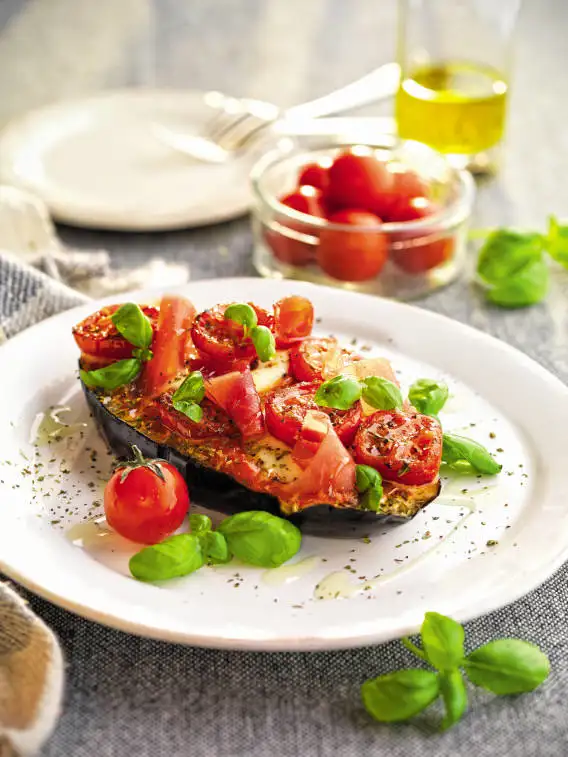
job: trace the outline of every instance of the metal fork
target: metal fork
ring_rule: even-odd
[[[393,96],[398,88],[400,69],[397,63],[388,63],[346,86],[317,99],[283,111],[273,104],[259,101],[229,97],[218,92],[206,93],[205,102],[216,111],[200,135],[185,134],[171,129],[161,124],[153,124],[152,129],[156,138],[173,149],[205,162],[222,163],[237,155],[251,145],[262,130],[281,119],[291,123],[338,113],[369,104]]]

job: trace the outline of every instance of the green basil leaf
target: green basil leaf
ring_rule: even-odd
[[[198,423],[202,420],[203,412],[199,404],[203,399],[205,395],[205,388],[202,374],[198,371],[194,371],[188,375],[172,396],[172,403],[175,409],[184,414],[193,421]]]
[[[252,329],[250,336],[257,354],[261,362],[266,362],[272,359],[276,354],[275,338],[270,329],[265,326],[257,326]]]
[[[440,690],[444,703],[446,712],[441,724],[442,730],[447,730],[461,719],[467,708],[467,693],[463,677],[459,669],[439,673]]]
[[[505,284],[523,270],[526,265],[541,260],[545,240],[541,234],[516,232],[508,229],[500,229],[491,233],[481,248],[478,256],[477,273],[487,284]]]
[[[190,574],[203,566],[204,562],[200,541],[196,535],[184,533],[172,536],[160,543],[146,547],[132,557],[129,562],[130,571],[135,578],[142,581],[152,581],[165,580]]]
[[[435,612],[426,612],[421,629],[422,646],[431,665],[441,671],[448,670],[458,667],[464,656],[464,629],[459,623],[448,617]]]
[[[423,710],[433,702],[439,694],[439,681],[435,672],[419,669],[409,669],[391,673],[366,681],[361,688],[361,693],[364,706],[371,716],[379,722],[395,722],[409,719]]]
[[[147,348],[151,345],[153,333],[151,322],[136,303],[126,303],[117,309],[110,318],[120,334],[130,343],[136,347],[141,348]]]
[[[218,529],[226,538],[230,552],[243,562],[267,568],[277,567],[291,558],[297,553],[301,545],[301,531],[294,525],[288,521],[263,511],[247,511],[238,513],[222,521]]]
[[[212,530],[212,523],[211,518],[203,514],[197,513],[190,513],[189,518],[189,522],[190,528],[192,533],[204,533]]]
[[[541,259],[527,263],[522,269],[506,281],[486,291],[486,298],[491,302],[502,307],[510,308],[525,307],[538,303],[545,298],[548,290],[549,274],[548,267],[545,261]]]
[[[548,252],[552,258],[566,268],[568,268],[568,224],[560,224],[554,216],[551,216],[549,220],[549,229],[546,241],[546,247]]]
[[[467,463],[476,471],[483,474],[494,475],[498,473],[502,470],[502,465],[496,462],[496,461],[485,447],[477,442],[468,438],[444,432],[443,439],[442,461],[454,467],[462,466],[463,471],[463,463]]]
[[[359,493],[364,494],[360,499],[360,508],[364,510],[370,510],[374,512],[379,512],[381,508],[381,502],[383,495],[382,477],[374,468],[364,465],[356,465],[356,486]]]
[[[141,361],[134,358],[130,358],[115,362],[103,368],[90,371],[80,370],[80,376],[83,382],[89,387],[94,387],[112,390],[129,383],[137,378],[141,369]]]
[[[532,691],[545,681],[550,671],[550,664],[546,655],[535,645],[525,641],[514,639],[497,639],[471,652],[462,663],[470,680],[476,685],[486,689],[498,695],[518,694]]]
[[[447,385],[443,382],[439,382],[426,378],[422,378],[415,381],[410,388],[408,396],[409,400],[414,407],[421,413],[432,416],[436,416],[444,406],[449,396],[449,391]]]
[[[132,352],[132,356],[142,361],[150,361],[153,357],[153,352],[148,348],[135,348]]]
[[[199,405],[191,401],[177,400],[172,398],[172,403],[175,409],[187,416],[191,420],[196,423],[202,422],[203,414],[203,410]]]
[[[246,334],[255,327],[257,326],[258,320],[255,310],[249,305],[245,303],[234,303],[227,307],[224,313],[225,318],[243,326]]]
[[[393,382],[381,377],[373,376],[362,380],[362,398],[371,406],[379,410],[385,410],[398,409],[402,408],[403,402],[401,391]]]
[[[209,531],[199,534],[199,537],[205,559],[212,564],[223,564],[229,562],[232,556],[228,546],[227,540],[223,534],[218,531]]]
[[[330,407],[345,410],[350,408],[361,396],[361,387],[359,381],[352,377],[344,375],[338,375],[331,379],[322,383],[317,389],[314,399],[317,405],[323,407]]]

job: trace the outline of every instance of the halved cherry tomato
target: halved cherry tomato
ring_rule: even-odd
[[[195,346],[203,353],[219,363],[230,363],[248,358],[254,359],[256,352],[253,344],[250,338],[243,338],[244,331],[242,326],[226,319],[224,314],[228,304],[215,306],[197,315],[194,322],[191,334]],[[272,328],[273,320],[267,311],[250,303],[256,312],[259,325],[263,325]]]
[[[385,235],[380,231],[381,219],[368,212],[351,209],[336,212],[328,218],[330,222],[352,226],[354,231],[327,229],[323,229],[320,234],[320,242],[317,253],[317,260],[323,271],[333,278],[343,281],[364,281],[375,277],[382,270],[387,258],[387,243]],[[376,226],[377,230],[359,231],[356,227],[372,227]]]
[[[223,410],[208,399],[204,399],[201,403],[203,414],[201,421],[195,422],[173,407],[171,393],[167,393],[157,398],[154,408],[159,419],[164,426],[185,439],[200,440],[218,437],[226,438],[240,435],[237,428]]]
[[[298,186],[302,186],[307,185],[315,187],[325,193],[327,189],[329,181],[328,171],[329,165],[327,166],[318,162],[306,164],[301,170],[298,177]]]
[[[194,319],[196,311],[194,305],[185,298],[173,296],[166,296],[161,299],[159,316],[154,331],[152,346],[153,358],[144,364],[142,375],[142,391],[148,396],[157,396],[181,370],[184,366],[187,347],[190,338],[190,329]]]
[[[442,451],[442,430],[438,421],[431,417],[415,413],[405,413],[393,411],[378,411],[363,421],[356,434],[354,446],[356,462],[373,467],[387,480],[409,485],[421,485],[433,481],[439,473]]]
[[[207,397],[223,409],[236,425],[244,438],[253,437],[264,433],[264,421],[260,399],[250,369],[246,368],[243,372],[236,371],[220,376],[209,379],[205,382],[205,389]]]
[[[88,355],[117,360],[128,358],[132,355],[133,345],[121,336],[110,318],[121,305],[105,306],[73,327],[73,335],[80,350]],[[158,318],[158,309],[150,306],[141,306],[142,311],[150,320],[154,329]]]
[[[323,411],[330,418],[337,434],[343,443],[348,446],[352,443],[361,420],[361,408],[359,402],[348,410],[338,410],[330,408],[319,408],[314,401],[314,396],[319,384],[309,383],[300,383],[290,387],[275,390],[267,398],[265,404],[265,420],[268,431],[274,436],[290,446],[295,444],[305,419],[306,415],[309,411]]]
[[[162,460],[144,460],[135,447],[136,459],[133,463],[118,467],[106,485],[104,493],[104,506],[106,518],[110,526],[126,539],[145,544],[151,544],[159,542],[175,531],[185,519],[190,503],[187,486],[183,477],[172,465]]]
[[[388,170],[385,163],[381,161],[370,151],[357,152],[358,147],[351,150],[343,152],[336,157],[328,172],[329,184],[326,193],[326,198],[334,208],[354,208],[367,211],[382,216],[387,208],[384,201],[390,194],[393,180],[392,175]]]
[[[311,337],[306,339],[298,345],[294,346],[290,351],[290,372],[299,382],[321,382],[325,379],[322,373],[326,358],[329,354],[338,350],[338,341],[334,338],[323,338]]]
[[[281,299],[274,304],[274,331],[278,348],[287,348],[311,335],[314,319],[314,311],[312,303],[306,298],[296,295]]]

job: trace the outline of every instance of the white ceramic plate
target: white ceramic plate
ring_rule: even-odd
[[[77,354],[70,327],[98,305],[78,308],[37,325],[0,348],[0,461],[0,568],[35,592],[88,618],[136,633],[196,645],[248,649],[327,649],[381,642],[418,629],[425,611],[436,610],[464,621],[514,600],[542,582],[568,557],[568,507],[565,494],[565,451],[568,446],[568,388],[523,354],[490,337],[443,317],[400,303],[293,282],[237,279],[195,283],[181,289],[200,307],[236,298],[266,305],[293,291],[310,296],[322,320],[317,331],[352,339],[392,359],[405,389],[418,376],[446,378],[452,395],[441,417],[445,429],[470,435],[487,446],[505,466],[499,477],[445,479],[442,495],[409,523],[374,528],[366,534],[346,532],[343,539],[306,535],[294,564],[271,572],[236,564],[202,569],[193,575],[157,586],[139,583],[128,576],[127,559],[135,547],[92,524],[75,525],[101,513],[100,500],[111,462],[84,405],[75,374]],[[50,406],[70,408],[59,413],[64,428],[44,419],[38,436],[37,423]],[[141,302],[155,298],[156,293],[136,293],[131,298]]]
[[[156,122],[183,133],[198,133],[213,113],[201,91],[165,91],[132,89],[114,91],[90,98],[67,101],[32,112],[10,124],[0,135],[0,181],[27,189],[43,199],[56,220],[74,225],[117,230],[149,231],[181,228],[220,222],[246,213],[250,203],[248,175],[254,159],[253,155],[221,165],[199,163],[164,146],[153,135],[151,124]]]

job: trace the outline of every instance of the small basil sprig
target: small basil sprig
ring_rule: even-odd
[[[137,378],[141,370],[143,362],[151,359],[153,355],[150,349],[153,336],[152,324],[136,303],[125,303],[114,312],[111,319],[118,331],[134,348],[132,352],[133,357],[115,362],[103,368],[90,371],[80,370],[80,377],[87,386],[94,388],[102,388],[110,391],[129,383]]]
[[[477,273],[485,288],[485,295],[488,300],[500,306],[510,308],[523,307],[538,303],[545,298],[548,290],[549,274],[546,258],[546,253],[563,267],[568,268],[568,225],[559,223],[555,216],[550,216],[548,233],[542,234],[535,232],[520,232],[508,229],[500,229],[488,232],[487,237],[479,252],[477,267]]]
[[[375,512],[379,512],[381,508],[381,500],[383,495],[382,476],[373,468],[366,465],[356,465],[356,487],[359,493],[363,495],[360,499],[360,508],[364,510],[369,510]]]
[[[129,562],[129,569],[133,576],[139,580],[148,582],[168,579],[184,576],[196,571],[203,566],[205,561],[199,538],[195,535],[185,533],[172,536],[160,543],[146,547],[134,555]]]
[[[444,432],[443,436],[442,461],[451,467],[459,471],[465,472],[469,468],[479,473],[493,475],[499,473],[502,469],[502,465],[496,461],[487,449],[479,443],[469,438]]]
[[[300,530],[290,522],[264,511],[248,511],[235,514],[221,522],[218,531],[226,538],[230,552],[236,557],[246,563],[267,568],[278,567],[296,554],[300,548],[302,539]]]
[[[103,368],[90,371],[85,371],[81,369],[79,373],[82,380],[88,387],[105,389],[111,391],[136,379],[140,373],[142,362],[136,358],[128,358],[113,363]]]
[[[148,349],[152,342],[153,332],[151,322],[138,305],[134,303],[126,303],[115,311],[111,318],[119,333],[131,344],[135,347],[142,349]]]
[[[175,409],[181,412],[193,421],[197,423],[201,421],[203,416],[203,412],[200,404],[205,396],[205,388],[203,376],[200,371],[194,371],[188,375],[172,396],[172,403]]]
[[[436,416],[444,406],[449,396],[449,390],[445,383],[426,378],[420,378],[413,383],[409,390],[408,397],[411,404],[421,413],[432,416]]]
[[[267,326],[259,326],[256,312],[251,306],[245,303],[235,303],[228,306],[225,311],[224,316],[226,319],[243,326],[243,338],[250,338],[255,348],[258,357],[261,362],[266,362],[272,359],[276,353],[276,348],[274,336]]]
[[[196,513],[191,513],[189,517],[189,523],[192,534],[196,535],[200,541],[201,547],[205,560],[210,564],[218,564],[230,562],[231,556],[226,539],[219,531],[212,531],[212,520],[207,515]]]
[[[467,693],[461,669],[463,668],[470,681],[498,695],[526,693],[533,690],[543,683],[549,675],[550,665],[547,657],[536,645],[517,639],[500,639],[489,643],[466,655],[464,649],[464,629],[458,622],[437,613],[427,612],[421,629],[422,649],[406,637],[401,640],[407,649],[436,670],[414,669],[400,670],[366,681],[361,688],[363,704],[372,717],[381,722],[394,722],[406,720],[422,711],[441,696],[445,707],[445,715],[441,723],[442,731],[460,721],[467,708]]]
[[[338,375],[329,380],[322,383],[317,390],[314,399],[317,405],[321,407],[329,407],[342,410],[349,409],[355,402],[361,398],[362,392],[360,382],[356,379],[350,376],[342,375]]]
[[[323,382],[318,388],[314,397],[316,404],[320,406],[344,410],[349,409],[357,401],[362,398],[371,406],[379,410],[388,410],[402,407],[403,401],[400,389],[392,382],[382,377],[372,376],[359,380],[351,376],[340,374],[327,381]]]

